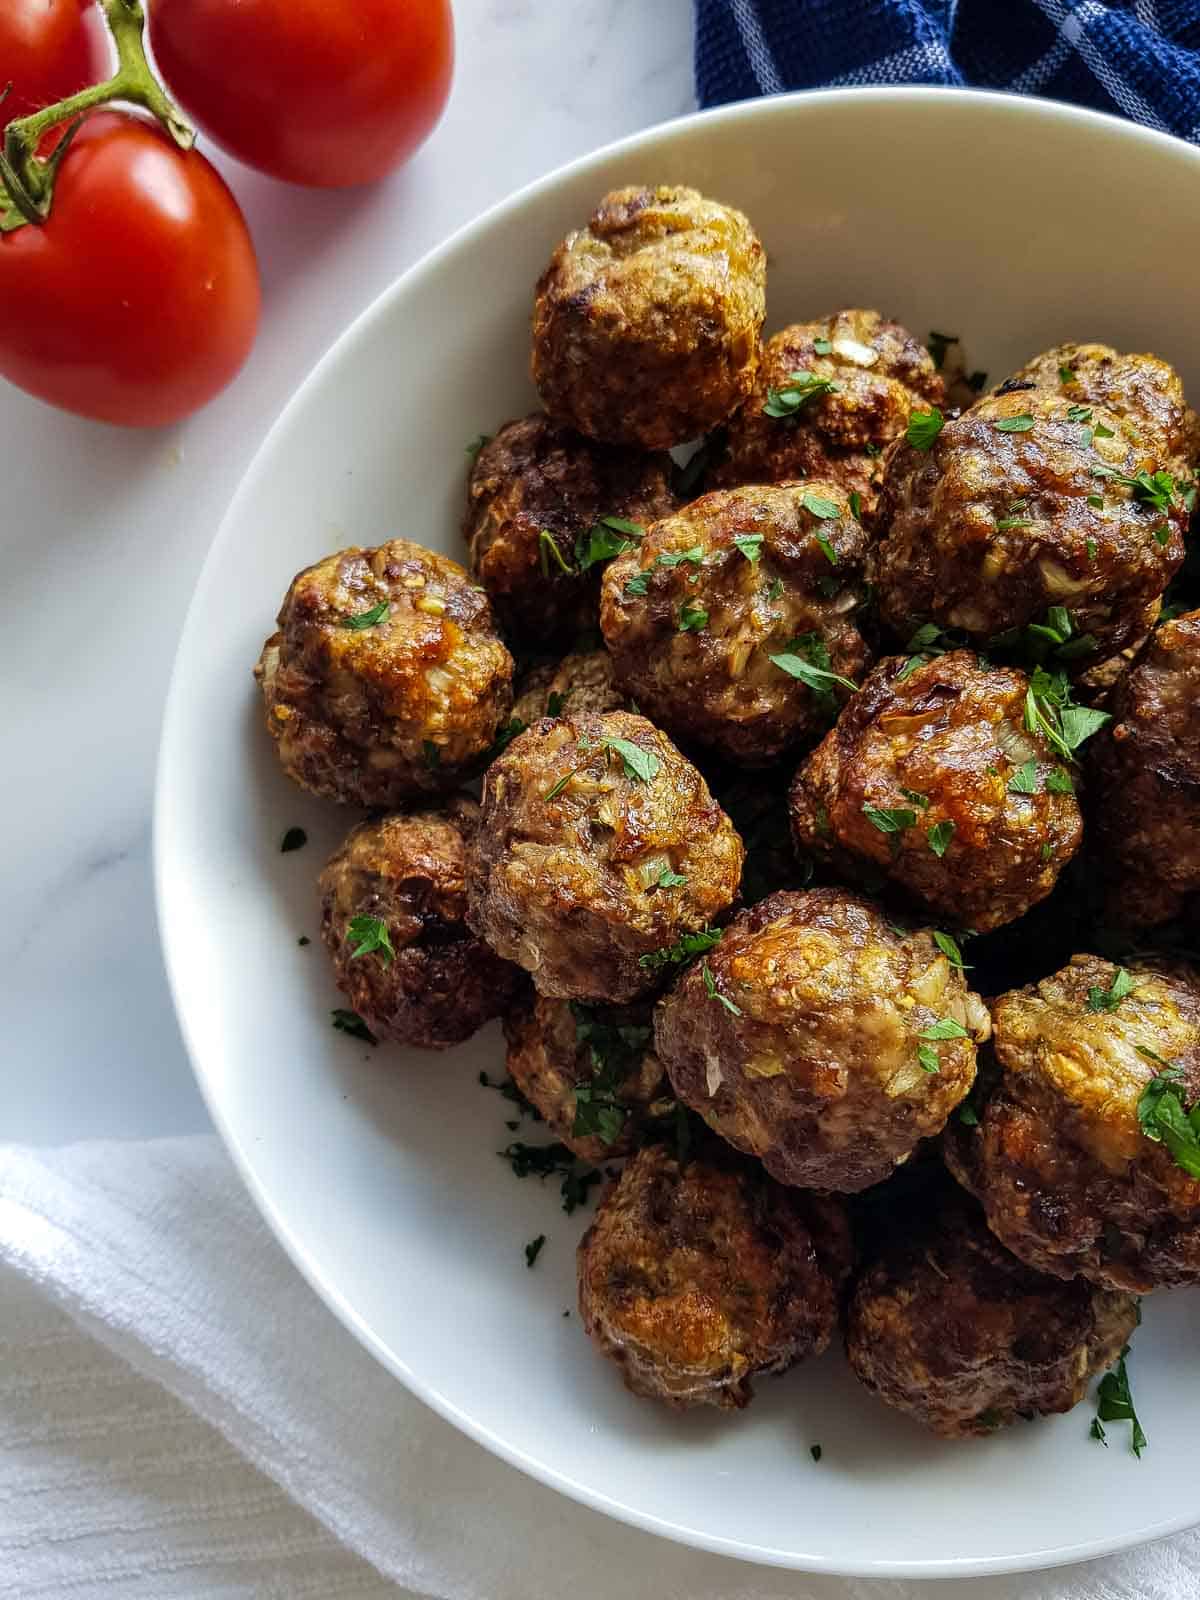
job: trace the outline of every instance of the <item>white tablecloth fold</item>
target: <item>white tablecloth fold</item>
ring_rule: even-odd
[[[524,1478],[448,1427],[378,1366],[318,1301],[270,1236],[214,1137],[94,1144],[40,1152],[0,1146],[0,1597],[60,1600],[384,1600],[402,1589],[447,1600],[896,1600],[950,1600],[948,1586],[808,1578],[693,1553],[613,1523]],[[1200,1532],[1113,1560],[1015,1580],[989,1579],[953,1588],[982,1600],[1200,1600]]]

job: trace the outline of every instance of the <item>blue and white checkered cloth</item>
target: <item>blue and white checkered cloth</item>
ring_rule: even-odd
[[[699,102],[706,106],[785,90],[815,87],[917,83],[979,86],[1069,100],[1126,116],[1142,124],[1200,143],[1200,0],[1128,0],[1124,3],[1058,0],[696,0],[696,77]]]

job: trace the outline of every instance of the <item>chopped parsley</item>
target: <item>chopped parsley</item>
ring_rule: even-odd
[[[492,436],[481,432],[465,446],[465,452],[473,463],[476,460],[480,451],[491,440]]]
[[[950,347],[958,343],[958,336],[942,333],[935,330],[930,330],[926,345],[935,366],[939,370],[943,369],[946,355]]]
[[[1086,1012],[1094,1014],[1115,1012],[1121,1002],[1134,990],[1134,982],[1128,971],[1122,967],[1117,967],[1110,987],[1106,990],[1094,985],[1089,988],[1086,1000]]]
[[[629,598],[638,597],[643,597],[648,593],[649,570],[638,573],[628,580],[623,592],[624,596]]]
[[[672,868],[668,867],[663,869],[652,887],[665,888],[681,887],[688,882],[687,876],[676,873]]]
[[[742,533],[734,536],[733,543],[740,553],[752,564],[757,564],[761,558],[764,535],[760,533]]]
[[[1074,423],[1087,423],[1091,421],[1093,413],[1091,407],[1079,404],[1074,404],[1069,407],[1067,414],[1068,420]]]
[[[1008,433],[1021,433],[1030,431],[1034,425],[1034,418],[1028,412],[1000,419],[994,425],[997,431]]]
[[[1032,795],[1038,793],[1037,769],[1035,760],[1031,758],[1015,771],[1010,777],[1006,786],[1009,792],[1024,795]]]
[[[767,590],[767,600],[772,601],[777,599],[782,595],[784,587],[783,580],[778,576],[772,580]]]
[[[930,848],[936,857],[940,858],[944,856],[956,830],[956,823],[952,820],[947,819],[938,822],[929,829],[926,837]]]
[[[1071,384],[1077,381],[1076,374],[1070,366],[1064,365],[1060,365],[1058,369],[1058,375],[1060,384]]]
[[[896,835],[914,826],[917,820],[917,811],[907,808],[879,808],[864,802],[862,811],[872,825],[883,834]]]
[[[557,798],[566,788],[571,781],[577,774],[577,769],[572,769],[555,782],[542,798],[547,801]]]
[[[288,853],[302,849],[307,842],[307,835],[305,830],[298,826],[288,827],[283,835],[279,848],[281,853]]]
[[[534,1175],[544,1182],[547,1177],[558,1176],[561,1180],[562,1209],[568,1214],[587,1202],[589,1190],[602,1181],[603,1174],[597,1169],[583,1166],[566,1145],[557,1141],[544,1145],[535,1145],[514,1141],[497,1154],[509,1163],[514,1176],[522,1179]]]
[[[771,663],[805,685],[817,701],[830,711],[836,708],[833,692],[835,686],[843,688],[852,693],[857,692],[857,685],[850,680],[833,672],[828,648],[819,634],[809,633],[790,640],[782,652],[769,654],[768,658]]]
[[[715,978],[706,959],[701,962],[701,973],[706,993],[710,999],[715,999],[731,1014],[735,1016],[742,1016],[742,1010],[735,1002],[718,990]]]
[[[575,1086],[575,1114],[572,1132],[577,1137],[598,1137],[607,1145],[614,1143],[624,1128],[629,1111],[619,1098],[620,1087],[638,1067],[652,1037],[650,1024],[620,1024],[599,1020],[589,1008],[572,1001],[571,1010],[575,1020],[577,1045],[589,1051],[592,1080]]]
[[[1139,1099],[1137,1111],[1140,1128],[1145,1137],[1166,1146],[1177,1166],[1194,1179],[1200,1179],[1200,1101],[1187,1110],[1181,1097],[1179,1080],[1183,1069],[1166,1063],[1146,1047],[1138,1046],[1139,1053],[1163,1068],[1148,1084]]]
[[[810,1455],[814,1463],[819,1463],[822,1458],[822,1446],[818,1443],[810,1446]]]
[[[301,947],[308,946],[311,942],[310,938],[307,935],[298,937],[297,941],[297,945]]]
[[[502,1098],[516,1106],[521,1116],[528,1116],[537,1123],[543,1120],[541,1113],[523,1094],[513,1079],[507,1077],[492,1082],[486,1071],[479,1071],[478,1080],[480,1086],[497,1091]],[[505,1124],[513,1130],[520,1125],[517,1121]]]
[[[652,751],[644,749],[632,741],[623,738],[607,737],[600,742],[600,748],[613,752],[620,758],[624,775],[632,781],[648,783],[657,775],[661,767],[660,757]]]
[[[640,524],[615,516],[604,516],[584,534],[577,536],[574,552],[577,571],[582,573],[594,566],[625,553],[643,538],[646,530]]]
[[[932,936],[937,947],[947,958],[953,967],[960,971],[968,970],[964,964],[959,944],[952,936],[940,931],[934,931]]]
[[[552,564],[558,568],[558,573],[567,577],[575,576],[574,569],[564,555],[554,535],[550,530],[544,528],[539,531],[538,541],[539,549],[539,562],[543,578],[550,578]]]
[[[901,785],[901,792],[903,796],[912,802],[920,809],[927,809],[931,803],[928,795],[920,792],[905,788]]]
[[[1114,1369],[1102,1378],[1097,1393],[1097,1416],[1090,1429],[1091,1437],[1107,1444],[1103,1422],[1129,1421],[1131,1425],[1131,1449],[1139,1460],[1148,1443],[1134,1407],[1126,1362],[1130,1348],[1127,1344],[1122,1350]]]
[[[697,544],[689,548],[681,551],[664,551],[657,556],[653,566],[671,569],[685,563],[696,565],[702,564],[704,556],[704,546]]]
[[[374,627],[387,618],[390,612],[390,607],[388,601],[381,601],[375,606],[364,612],[341,619],[341,626],[348,629],[357,631]]]
[[[1168,524],[1163,523],[1152,529],[1152,536],[1157,544],[1161,547],[1165,547],[1169,543],[1171,531]]]
[[[850,512],[855,520],[861,522],[862,518],[862,505],[861,496],[858,491],[851,491],[848,498]]]
[[[839,563],[836,551],[827,537],[818,533],[815,537],[816,542],[822,553],[830,564],[835,566]]]
[[[802,507],[816,517],[823,520],[834,520],[840,517],[841,510],[837,503],[825,497],[818,496],[810,492],[805,492],[801,499]]]
[[[921,452],[926,452],[931,449],[944,425],[945,419],[940,409],[936,406],[932,406],[928,412],[915,411],[910,414],[905,437],[911,447]]]
[[[682,633],[702,631],[707,625],[709,620],[709,611],[687,599],[683,604],[680,610],[677,626],[677,630]]]
[[[349,939],[356,942],[356,947],[351,951],[350,960],[356,959],[371,953],[378,953],[384,965],[390,964],[396,957],[386,922],[379,918],[367,915],[358,915],[349,920],[348,933]]]
[[[1065,768],[1060,766],[1055,768],[1045,777],[1045,790],[1050,793],[1061,794],[1074,792],[1074,784],[1070,774]]]
[[[918,1063],[925,1072],[932,1074],[940,1072],[940,1058],[934,1046],[938,1042],[968,1038],[969,1034],[963,1026],[950,1018],[941,1018],[918,1033]]]
[[[763,413],[774,419],[789,420],[797,416],[802,408],[820,396],[837,392],[837,386],[833,381],[823,378],[806,369],[791,373],[788,384],[779,388],[769,388],[767,400],[763,407]]]
[[[503,753],[514,738],[527,729],[523,719],[513,716],[510,721],[498,730],[493,742],[483,758],[484,765],[489,765]],[[548,710],[548,715],[554,716],[558,713]],[[557,698],[551,695],[551,699]]]
[[[540,1234],[524,1246],[525,1261],[527,1268],[532,1269],[536,1262],[540,1253],[546,1242],[545,1234]]]
[[[1144,470],[1132,476],[1125,475],[1106,465],[1096,464],[1091,469],[1093,476],[1103,478],[1132,491],[1133,498],[1141,504],[1150,506],[1161,513],[1167,513],[1179,499],[1178,487],[1171,473],[1161,470],[1152,474]]]
[[[363,1020],[355,1011],[343,1008],[336,1008],[331,1011],[331,1020],[333,1028],[375,1046],[378,1042]]]
[[[1073,700],[1069,681],[1062,671],[1052,673],[1039,666],[1032,675],[1025,702],[1024,724],[1027,731],[1041,734],[1058,754],[1068,762],[1076,761],[1075,753],[1083,743],[1110,720],[1109,713],[1078,706]]]
[[[831,340],[825,337],[819,337],[813,340],[813,348],[815,353],[822,356],[827,356],[832,353],[833,346]]]
[[[646,970],[659,970],[664,967],[688,962],[698,955],[705,954],[716,946],[722,938],[722,930],[717,928],[707,928],[694,933],[685,934],[674,944],[646,954],[639,958],[639,965]]]

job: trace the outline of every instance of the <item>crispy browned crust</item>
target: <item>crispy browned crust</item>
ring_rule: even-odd
[[[600,566],[576,574],[575,545],[604,515],[645,524],[670,513],[676,502],[670,487],[670,457],[597,444],[536,414],[505,424],[479,452],[469,477],[464,531],[472,571],[486,589],[499,620],[516,641],[532,649],[567,641],[597,626]],[[562,564],[541,549],[542,531],[553,536]]]
[[[1071,420],[1073,401],[1040,388],[1027,388],[988,398],[946,423],[926,453],[900,440],[889,452],[878,516],[884,536],[871,557],[883,620],[902,643],[924,622],[962,631],[979,641],[1044,618],[1049,606],[1067,606],[1078,634],[1094,636],[1097,660],[1118,652],[1144,630],[1146,605],[1161,593],[1183,560],[1186,514],[1179,496],[1165,513],[1135,498],[1132,488],[1093,473],[1106,468],[1128,477],[1169,466],[1114,413],[1095,407],[1088,422]],[[1028,431],[1002,431],[998,424],[1028,415],[1034,420]],[[1073,665],[1083,671],[1094,658],[1080,657]]]
[[[785,1190],[750,1165],[714,1148],[683,1165],[662,1145],[640,1150],[606,1193],[578,1249],[579,1301],[584,1327],[602,1352],[618,1363],[628,1389],[680,1409],[705,1403],[729,1410],[750,1403],[754,1375],[781,1371],[827,1348],[835,1329],[839,1291],[852,1263],[848,1221],[838,1202]]]
[[[602,713],[630,709],[628,699],[617,682],[612,659],[606,649],[568,654],[557,661],[546,662],[534,667],[519,680],[512,715],[527,727],[545,717],[564,714]]]
[[[858,1274],[848,1304],[845,1335],[847,1356],[857,1377],[882,1399],[943,1437],[983,1436],[1020,1418],[1068,1411],[1084,1398],[1090,1378],[1114,1363],[1137,1323],[1135,1297],[1095,1287],[1078,1278],[1065,1282],[1024,1265],[992,1236],[974,1204],[938,1193],[931,1209],[906,1216],[904,1226],[891,1228],[883,1246]]]
[[[487,750],[512,703],[512,658],[495,630],[488,601],[459,564],[409,541],[396,539],[374,549],[347,548],[300,572],[291,584],[278,616],[279,631],[267,640],[254,672],[264,695],[267,723],[285,772],[302,786],[329,799],[370,806],[394,806],[407,799],[447,790]],[[376,625],[355,630],[345,624],[383,604],[388,611]]]
[[[1093,795],[1091,845],[1105,881],[1105,918],[1113,926],[1142,928],[1178,918],[1200,920],[1200,610],[1161,625],[1141,660],[1120,682],[1110,704],[1114,720],[1090,746]]]
[[[1102,344],[1066,343],[1037,355],[1016,372],[1008,382],[1032,381],[1037,387],[1060,395],[1072,402],[1101,407],[1123,418],[1158,459],[1168,464],[1173,473],[1186,476],[1195,454],[1193,436],[1194,418],[1185,401],[1182,380],[1167,362],[1152,354],[1126,354]],[[1063,382],[1064,367],[1072,372],[1071,381]]]
[[[785,1184],[855,1193],[885,1179],[924,1137],[938,1131],[974,1082],[976,1041],[988,1036],[987,1011],[925,930],[907,933],[893,927],[871,902],[841,889],[777,892],[733,919],[716,948],[688,970],[656,1008],[655,1046],[678,1096],[735,1147],[760,1157],[770,1174]],[[938,1071],[924,1071],[919,1060],[920,1034],[943,1018],[963,1025],[968,1035],[936,1044]]]
[[[1005,1245],[1030,1265],[1063,1278],[1081,1275],[1106,1287],[1139,1291],[1200,1281],[1200,1183],[1177,1166],[1165,1145],[1148,1139],[1139,1126],[1137,1105],[1146,1086],[1163,1068],[1139,1053],[1139,1045],[1182,1070],[1177,1089],[1187,1105],[1200,1096],[1200,981],[1188,969],[1129,968],[1136,986],[1114,1011],[1088,1012],[1089,989],[1110,990],[1118,968],[1094,956],[1076,956],[1066,968],[1035,985],[1003,995],[994,1004],[994,1049],[1001,1071],[978,1109],[979,1126],[949,1123],[944,1149],[950,1170],[982,1201],[989,1225]]]
[[[653,1051],[650,1002],[624,1007],[597,1006],[585,1008],[576,1003],[529,993],[504,1017],[508,1075],[541,1115],[551,1133],[583,1159],[596,1164],[626,1154],[636,1147],[649,1119],[651,1106],[663,1096],[663,1069]],[[615,1100],[625,1114],[624,1127],[610,1144],[597,1134],[575,1134],[576,1089],[596,1083],[597,1067],[592,1048],[579,1038],[579,1016],[622,1037],[627,1045],[618,1058],[628,1061],[629,1070],[616,1089]]]
[[[873,515],[882,475],[882,451],[906,430],[911,411],[945,403],[944,384],[927,351],[906,329],[873,310],[847,309],[816,322],[789,325],[764,342],[753,390],[729,425],[724,456],[711,478],[714,487],[813,478],[833,480],[844,493],[858,492],[866,519]],[[836,390],[814,398],[790,419],[774,419],[763,412],[770,390],[785,388],[798,370],[835,383]]]
[[[454,797],[446,811],[395,814],[357,825],[320,874],[323,938],[332,960],[337,985],[377,1038],[438,1050],[460,1043],[509,1006],[525,982],[519,969],[500,959],[466,927],[465,834],[474,824],[479,809],[465,797]],[[348,932],[352,918],[375,917],[385,924],[395,957],[377,951],[353,957],[358,941]]]
[[[1049,894],[1082,840],[1082,819],[1074,792],[1048,792],[1046,779],[1065,770],[1042,738],[1024,730],[1024,712],[1028,681],[1019,670],[985,665],[969,651],[955,651],[923,664],[904,677],[906,657],[891,657],[879,664],[843,709],[834,728],[800,766],[790,791],[791,817],[797,849],[860,881],[887,879],[950,926],[989,931],[1020,916]],[[881,832],[863,809],[913,811],[915,824],[897,833]],[[1010,783],[1031,758],[1035,763],[1035,794],[1013,792]],[[931,832],[949,822],[954,830],[941,858],[930,845]]]
[[[868,648],[855,619],[865,594],[861,575],[868,539],[837,483],[818,481],[711,492],[653,526],[637,546],[610,563],[603,582],[600,622],[620,680],[641,709],[681,739],[695,742],[741,764],[767,765],[826,726],[842,690],[818,697],[770,659],[801,637],[815,637],[828,652],[830,671],[855,682],[866,667]],[[685,606],[707,612],[707,621],[698,629],[684,629]],[[752,561],[734,541],[745,534],[761,537]],[[703,559],[664,566],[662,562],[699,549]],[[627,584],[645,574],[646,594],[628,593]],[[822,519],[810,507],[837,506],[838,516]]]
[[[645,718],[624,712],[572,716],[569,709],[561,719],[541,721],[517,737],[485,775],[480,829],[475,834],[469,876],[469,922],[498,952],[529,970],[539,992],[550,996],[625,1003],[651,991],[658,979],[639,960],[720,918],[735,900],[744,857],[741,841],[694,766]],[[647,783],[626,775],[622,759],[604,741],[625,739],[657,759],[658,769]],[[669,868],[687,881],[672,887],[655,887],[659,870]]]
[[[532,376],[549,414],[562,423],[601,441],[659,449],[689,441],[721,423],[743,399],[753,382],[765,305],[765,251],[743,214],[681,186],[618,189],[603,199],[586,227],[571,233],[558,246],[537,285],[533,315]]]

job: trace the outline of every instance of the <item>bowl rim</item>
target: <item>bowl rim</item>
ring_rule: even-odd
[[[373,1357],[418,1399],[485,1449],[540,1483],[603,1515],[679,1544],[750,1564],[843,1577],[904,1580],[965,1578],[1032,1572],[1100,1558],[1168,1537],[1200,1524],[1200,1513],[1164,1519],[1143,1529],[1133,1542],[1123,1533],[1001,1557],[851,1560],[751,1544],[681,1524],[621,1502],[515,1446],[447,1399],[396,1356],[325,1276],[303,1239],[293,1232],[255,1171],[251,1154],[227,1119],[207,1075],[189,1020],[181,954],[173,941],[172,891],[164,818],[171,808],[185,655],[202,625],[201,603],[217,556],[293,418],[337,363],[348,357],[393,305],[460,251],[469,250],[480,236],[539,196],[616,158],[633,155],[667,135],[714,123],[751,123],[786,116],[797,107],[836,107],[869,99],[882,111],[905,104],[990,105],[1018,120],[1090,126],[1102,134],[1192,160],[1200,179],[1200,150],[1177,136],[1129,121],[1117,115],[1045,97],[936,85],[894,85],[805,90],[744,100],[680,115],[609,142],[526,183],[462,225],[406,269],[349,322],[312,366],[268,428],[239,482],[201,565],[178,639],[164,703],[154,785],[152,846],[155,910],[169,992],[188,1058],[206,1107],[240,1177],[279,1244],[319,1298]]]

